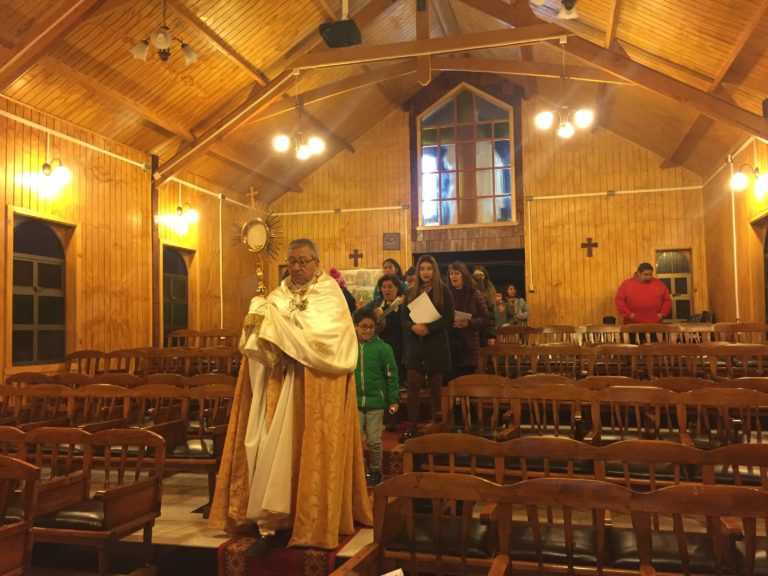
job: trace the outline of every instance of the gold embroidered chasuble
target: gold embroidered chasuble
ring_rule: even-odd
[[[352,534],[355,521],[368,525],[372,523],[371,503],[367,493],[357,415],[354,374],[357,358],[356,337],[345,300],[335,281],[324,272],[305,287],[295,287],[288,278],[265,299],[257,296],[252,301],[241,339],[241,348],[248,361],[242,364],[209,524],[230,531],[254,523],[266,531],[293,527],[289,545],[334,548],[338,545],[338,534]]]

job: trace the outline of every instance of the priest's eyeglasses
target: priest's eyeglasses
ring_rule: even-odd
[[[285,261],[289,267],[297,265],[301,268],[304,268],[311,263],[315,261],[315,259],[303,259],[287,258]]]

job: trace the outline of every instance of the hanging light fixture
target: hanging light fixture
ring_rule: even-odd
[[[295,156],[298,160],[305,161],[311,157],[324,153],[326,146],[324,140],[318,136],[314,135],[305,135],[302,129],[303,108],[299,100],[298,89],[298,73],[295,74],[295,87],[296,109],[298,116],[298,130],[292,135],[282,133],[275,136],[272,142],[273,148],[276,152],[285,153],[293,149]]]
[[[163,24],[155,29],[146,39],[142,39],[131,48],[131,52],[134,58],[144,61],[148,59],[151,47],[157,48],[157,54],[161,61],[165,62],[169,60],[171,56],[171,48],[174,42],[178,42],[180,46],[180,51],[184,59],[186,65],[194,64],[198,59],[198,54],[187,44],[180,39],[173,36],[166,22],[166,0],[163,0]]]
[[[558,121],[556,134],[561,138],[566,139],[571,138],[575,133],[575,128],[583,129],[591,126],[594,120],[594,112],[589,109],[571,109],[564,103],[558,111],[547,110],[540,112],[535,116],[534,121],[536,127],[542,130],[547,130],[551,128],[555,122],[556,116]],[[565,98],[565,85],[567,78],[565,59],[565,45],[567,41],[567,37],[561,37],[560,42],[562,53],[562,63],[563,71],[561,77],[563,86],[562,93]]]

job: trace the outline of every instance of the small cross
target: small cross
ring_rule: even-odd
[[[356,248],[347,256],[350,258],[354,260],[354,267],[357,268],[358,266],[358,260],[362,259],[364,255]]]
[[[593,241],[592,237],[587,237],[586,242],[581,242],[581,248],[587,248],[587,257],[593,257],[593,251],[592,253],[593,248],[597,248],[599,243]]]
[[[250,204],[251,208],[256,208],[256,197],[258,196],[259,192],[255,190],[254,189],[251,185],[250,190],[246,195],[250,198]]]

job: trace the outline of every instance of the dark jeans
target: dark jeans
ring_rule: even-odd
[[[407,397],[407,411],[409,424],[411,428],[415,428],[418,420],[420,391],[426,377],[429,385],[433,420],[438,420],[438,416],[441,411],[441,392],[443,377],[443,372],[430,372],[426,373],[409,369],[407,373],[408,396]]]

